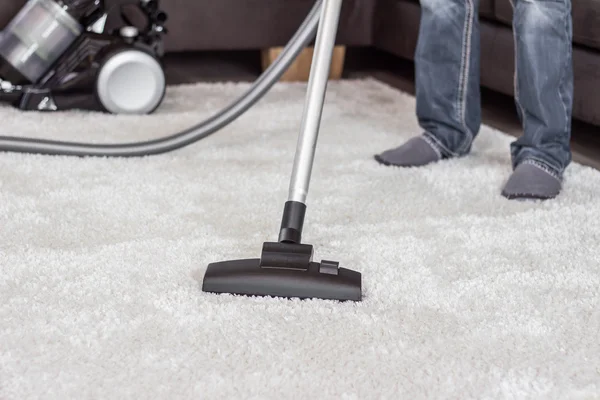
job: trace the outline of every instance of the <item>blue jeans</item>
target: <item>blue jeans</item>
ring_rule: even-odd
[[[515,98],[517,109],[523,128],[523,135],[510,146],[513,168],[522,163],[534,163],[560,178],[571,161],[570,141],[573,94],[572,37],[571,0],[513,0],[513,31],[515,39]],[[416,79],[417,117],[426,137],[444,157],[456,157],[468,154],[480,129],[481,121],[480,88],[480,63],[479,0],[421,0],[422,11],[419,38],[415,57]]]

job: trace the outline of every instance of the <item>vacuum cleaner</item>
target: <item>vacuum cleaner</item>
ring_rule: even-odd
[[[29,0],[0,35],[0,100],[25,111],[59,111],[79,109],[117,114],[146,114],[154,112],[161,105],[166,89],[166,80],[161,59],[163,55],[163,36],[166,32],[167,14],[160,9],[157,0],[139,0],[120,4],[121,15],[126,25],[109,32],[105,29],[108,16],[113,9],[107,10],[103,0]],[[139,27],[133,24],[125,11],[128,6],[137,6],[146,25]]]
[[[339,262],[327,260],[314,261],[314,246],[302,242],[307,199],[330,70],[343,0],[318,0],[302,25],[277,59],[259,78],[244,95],[218,114],[187,130],[164,138],[145,142],[105,145],[0,136],[0,151],[53,155],[88,157],[139,157],[165,153],[187,146],[211,135],[235,120],[265,95],[287,70],[304,48],[316,38],[315,49],[287,201],[285,202],[278,240],[264,243],[259,258],[215,262],[208,265],[201,288],[206,293],[347,301],[362,301],[362,273],[340,267]],[[157,3],[141,0],[140,7],[151,14],[151,30],[129,35],[130,27],[121,28],[118,34],[100,34],[93,30],[106,14],[101,0],[31,0],[0,38],[0,50],[11,47],[6,43],[20,42],[19,52],[0,52],[5,65],[0,71],[0,76],[23,82],[25,86],[14,86],[19,106],[24,109],[51,110],[64,109],[78,102],[67,100],[72,93],[59,97],[70,79],[58,71],[78,71],[89,78],[93,88],[93,96],[85,98],[90,109],[98,108],[118,113],[149,112],[160,102],[163,81],[155,63],[165,16],[157,12]],[[139,85],[150,84],[150,89],[142,91],[144,95],[127,94],[115,84],[142,72],[145,78],[140,78]],[[23,39],[24,27],[33,27],[40,19],[61,32],[52,38],[34,29]],[[81,42],[93,43],[102,49],[82,57],[74,56],[82,49],[89,48]],[[26,100],[27,96],[39,94],[34,101]],[[127,104],[132,97],[135,107]],[[65,60],[78,60],[70,64]],[[104,69],[107,64],[114,67]]]

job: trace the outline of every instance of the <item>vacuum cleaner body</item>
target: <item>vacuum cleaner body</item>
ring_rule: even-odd
[[[166,82],[162,60],[164,54],[163,45],[167,15],[159,9],[158,0],[142,0],[122,4],[120,9],[125,25],[108,33],[105,28],[109,13],[102,0],[30,0],[0,34],[0,100],[26,111],[56,111],[78,109],[120,114],[148,114],[154,112],[164,100]],[[133,24],[123,12],[125,6],[135,6],[143,14],[146,24],[141,28]]]

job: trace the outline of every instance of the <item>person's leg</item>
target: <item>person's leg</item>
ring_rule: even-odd
[[[523,198],[546,199],[552,198],[560,193],[563,173],[571,161],[570,141],[573,94],[572,35],[571,0],[513,0],[514,10],[513,26],[516,46],[515,99],[523,127],[523,135],[511,145],[512,162],[514,170],[502,193],[507,198]]]
[[[421,12],[420,29],[415,58],[417,115],[423,134],[413,138],[401,146],[375,156],[376,160],[385,165],[403,166],[407,167],[425,165],[441,159],[466,155],[470,152],[473,140],[479,132],[481,121],[480,96],[480,71],[479,58],[480,54],[479,9],[479,0],[421,0]]]

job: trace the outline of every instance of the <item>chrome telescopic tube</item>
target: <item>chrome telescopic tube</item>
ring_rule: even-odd
[[[304,203],[307,197],[315,155],[323,109],[336,39],[343,0],[324,0],[321,19],[319,24],[314,56],[312,64],[300,134],[298,140],[298,144],[290,186],[289,201]]]

